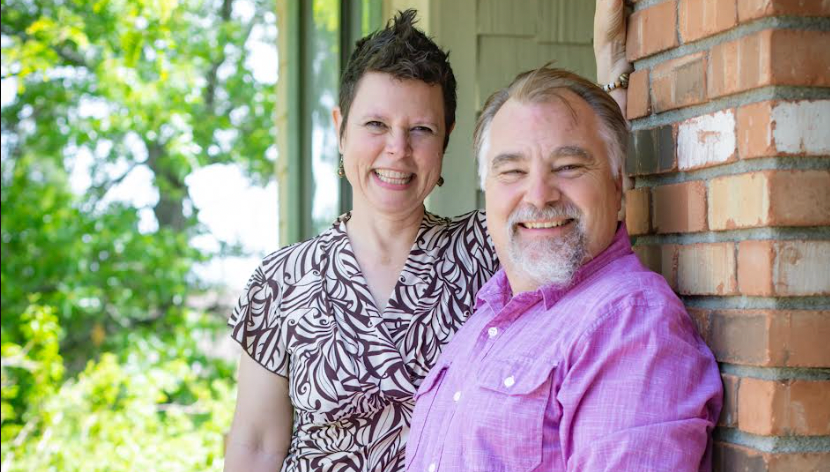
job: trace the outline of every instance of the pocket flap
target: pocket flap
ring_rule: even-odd
[[[440,382],[451,363],[444,363],[440,362],[432,368],[422,382],[413,398],[416,400],[423,395],[433,390]]]
[[[558,365],[542,359],[516,358],[514,359],[497,359],[488,363],[479,375],[477,383],[479,387],[509,395],[527,395],[542,387],[547,385],[553,371]]]

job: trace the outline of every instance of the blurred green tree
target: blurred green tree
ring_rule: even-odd
[[[23,471],[22,454],[45,450],[80,434],[104,449],[112,444],[101,438],[107,428],[96,426],[101,408],[124,416],[140,403],[123,402],[123,395],[140,397],[150,417],[169,422],[170,414],[194,411],[184,428],[213,423],[208,399],[226,396],[232,369],[226,363],[198,354],[198,336],[208,336],[220,322],[188,310],[184,301],[202,284],[192,275],[193,264],[215,255],[194,249],[189,242],[202,231],[184,178],[203,165],[231,162],[241,164],[257,183],[273,176],[273,78],[259,75],[249,51],[259,44],[276,45],[274,0],[2,0],[2,81],[13,85],[14,97],[4,97],[2,109],[1,238],[3,385],[2,421],[3,461],[12,456]],[[149,171],[157,198],[145,206],[112,196],[132,173],[142,170]],[[70,402],[85,382],[107,372],[125,376],[117,393]],[[151,390],[143,379],[160,366],[176,370],[184,376],[175,381],[158,381]],[[55,453],[30,467],[75,470],[57,461]],[[73,190],[84,177],[88,184],[80,195]],[[53,446],[41,444],[47,431],[53,439]],[[150,399],[132,391],[154,391]],[[122,470],[110,464],[100,470]],[[276,71],[277,63],[264,65]]]

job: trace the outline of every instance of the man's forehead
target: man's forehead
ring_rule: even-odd
[[[563,90],[545,97],[541,100],[530,102],[525,100],[510,98],[494,116],[485,142],[486,154],[492,156],[493,152],[499,152],[520,145],[520,141],[557,142],[557,148],[569,141],[573,144],[586,139],[591,140],[601,136],[592,136],[597,132],[591,107],[574,93],[567,90]],[[499,150],[492,148],[495,143]]]

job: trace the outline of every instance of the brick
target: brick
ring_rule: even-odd
[[[768,297],[830,295],[830,241],[744,241],[739,244],[738,267],[738,277],[741,294],[752,296],[764,296]]]
[[[799,156],[809,156],[830,155],[830,134],[825,131],[830,128],[830,100],[818,100],[814,101],[769,101],[751,104],[740,107],[737,112],[738,145],[741,158],[769,157],[786,155]]]
[[[737,159],[736,149],[735,114],[733,109],[727,109],[708,115],[700,116],[684,121],[678,125],[677,151],[678,169],[687,170],[722,164]]]
[[[707,61],[705,53],[700,52],[664,62],[654,67],[651,73],[651,103],[655,113],[706,102],[707,83],[706,79]]]
[[[738,282],[740,292],[745,295],[762,296],[768,297],[773,296],[774,290],[772,277],[775,258],[775,241],[740,241],[738,252]]]
[[[718,361],[727,363],[765,367],[830,367],[830,350],[825,349],[826,341],[830,335],[830,311],[794,310],[715,310],[709,313],[706,341]]]
[[[741,377],[725,374],[721,374],[722,381],[724,389],[723,392],[723,401],[721,413],[718,423],[719,426],[728,427],[736,427],[738,424],[737,420],[738,394]]]
[[[715,442],[713,449],[713,460],[712,468],[713,472],[769,472],[767,462],[766,453],[746,447],[728,443],[720,442]]]
[[[760,451],[752,448],[724,442],[715,442],[713,449],[713,472],[810,472],[830,472],[830,452],[786,453],[772,453]]]
[[[800,30],[764,30],[729,42],[716,45],[711,49],[708,65],[707,84],[707,92],[709,99],[771,85],[787,85],[824,87],[830,85],[830,48],[826,47],[830,33],[822,31]]]
[[[669,285],[674,291],[678,291],[677,279],[678,275],[679,255],[679,245],[668,244],[661,247],[661,255],[660,259],[661,267],[659,272],[666,280]]]
[[[816,381],[796,380],[776,381],[742,377],[738,394],[738,427],[743,431],[760,435],[794,435],[815,436],[830,434],[830,381]]]
[[[758,226],[764,226],[768,224],[770,211],[768,174],[762,172],[752,173],[720,177],[710,180],[708,200],[710,202],[708,220],[709,226],[713,231]]]
[[[704,341],[708,342],[708,339],[710,335],[710,319],[711,311],[709,310],[687,307],[687,311],[694,322],[698,333]]]
[[[775,104],[771,110],[771,140],[779,153],[806,155],[813,155],[830,154],[830,104],[830,100],[820,100],[818,101],[780,102]]]
[[[830,16],[830,1],[824,0],[738,0],[737,4],[738,18],[741,23],[765,17],[776,16],[808,16],[823,17]]]
[[[769,472],[791,472],[795,471],[810,472],[830,472],[830,452],[812,452],[810,453],[788,453],[766,454]]]
[[[708,345],[718,361],[746,365],[767,366],[771,364],[771,354],[769,350],[769,313],[762,311],[740,310],[716,310],[711,313],[711,333]]]
[[[786,312],[785,317],[778,314],[773,314],[781,323],[781,329],[773,331],[771,335],[771,345],[778,346],[780,357],[774,357],[773,361],[779,365],[795,367],[818,367],[825,368],[830,367],[830,351],[827,347],[827,341],[830,337],[830,311],[821,311],[800,310]]]
[[[826,225],[830,224],[830,170],[809,170],[807,171],[775,171],[771,173],[769,178],[770,206],[769,223],[773,226],[807,226]]]
[[[681,41],[685,43],[690,42],[730,29],[737,24],[737,8],[734,1],[712,0],[680,0],[679,7],[679,29]]]
[[[630,73],[627,100],[627,108],[626,113],[629,120],[638,118],[651,114],[649,84],[649,70],[641,70]]]
[[[625,197],[626,219],[626,225],[630,235],[636,235],[647,234],[651,232],[651,213],[650,188],[640,188],[638,189],[632,189],[627,191]]]
[[[671,171],[675,169],[675,144],[673,127],[669,124],[656,128],[636,131],[630,134],[629,155],[626,161],[626,170],[629,175],[640,175],[662,173]]]
[[[649,269],[663,276],[672,289],[676,290],[677,250],[678,245],[634,245],[633,250],[643,265]]]
[[[782,241],[775,244],[776,253],[773,270],[774,276],[773,283],[775,293],[780,296],[823,296],[830,295],[830,245],[830,241]]]
[[[657,273],[660,273],[662,269],[661,256],[662,253],[660,245],[635,245],[631,248],[642,264],[647,268]]]
[[[645,9],[634,12],[628,19],[628,30],[626,48],[627,59],[631,62],[636,60],[677,46],[678,42],[675,30],[676,18],[676,4],[675,0],[665,1]]]
[[[706,192],[706,184],[701,180],[660,186],[653,189],[653,227],[656,233],[679,233],[698,232],[707,230]]]
[[[806,171],[766,171],[719,177],[710,181],[708,199],[709,203],[708,224],[710,229],[716,230],[769,226],[813,226],[830,224],[830,171],[818,170]]]
[[[683,295],[735,295],[737,291],[735,250],[735,243],[714,243],[712,244],[694,244],[677,247],[677,291]]]
[[[772,134],[773,128],[771,117],[773,102],[761,102],[742,106],[736,111],[736,118],[738,149],[739,156],[743,159],[761,157],[777,156],[777,151]]]

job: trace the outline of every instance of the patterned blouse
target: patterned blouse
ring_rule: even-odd
[[[472,312],[477,290],[499,269],[495,251],[486,232],[486,218],[480,211],[449,219],[426,213],[413,246],[384,312],[380,314],[360,269],[345,230],[346,216],[315,238],[280,249],[266,257],[252,276],[229,321],[233,336],[253,359],[270,371],[289,379],[289,396],[294,408],[293,437],[282,471],[402,471],[414,395],[443,348]]]

